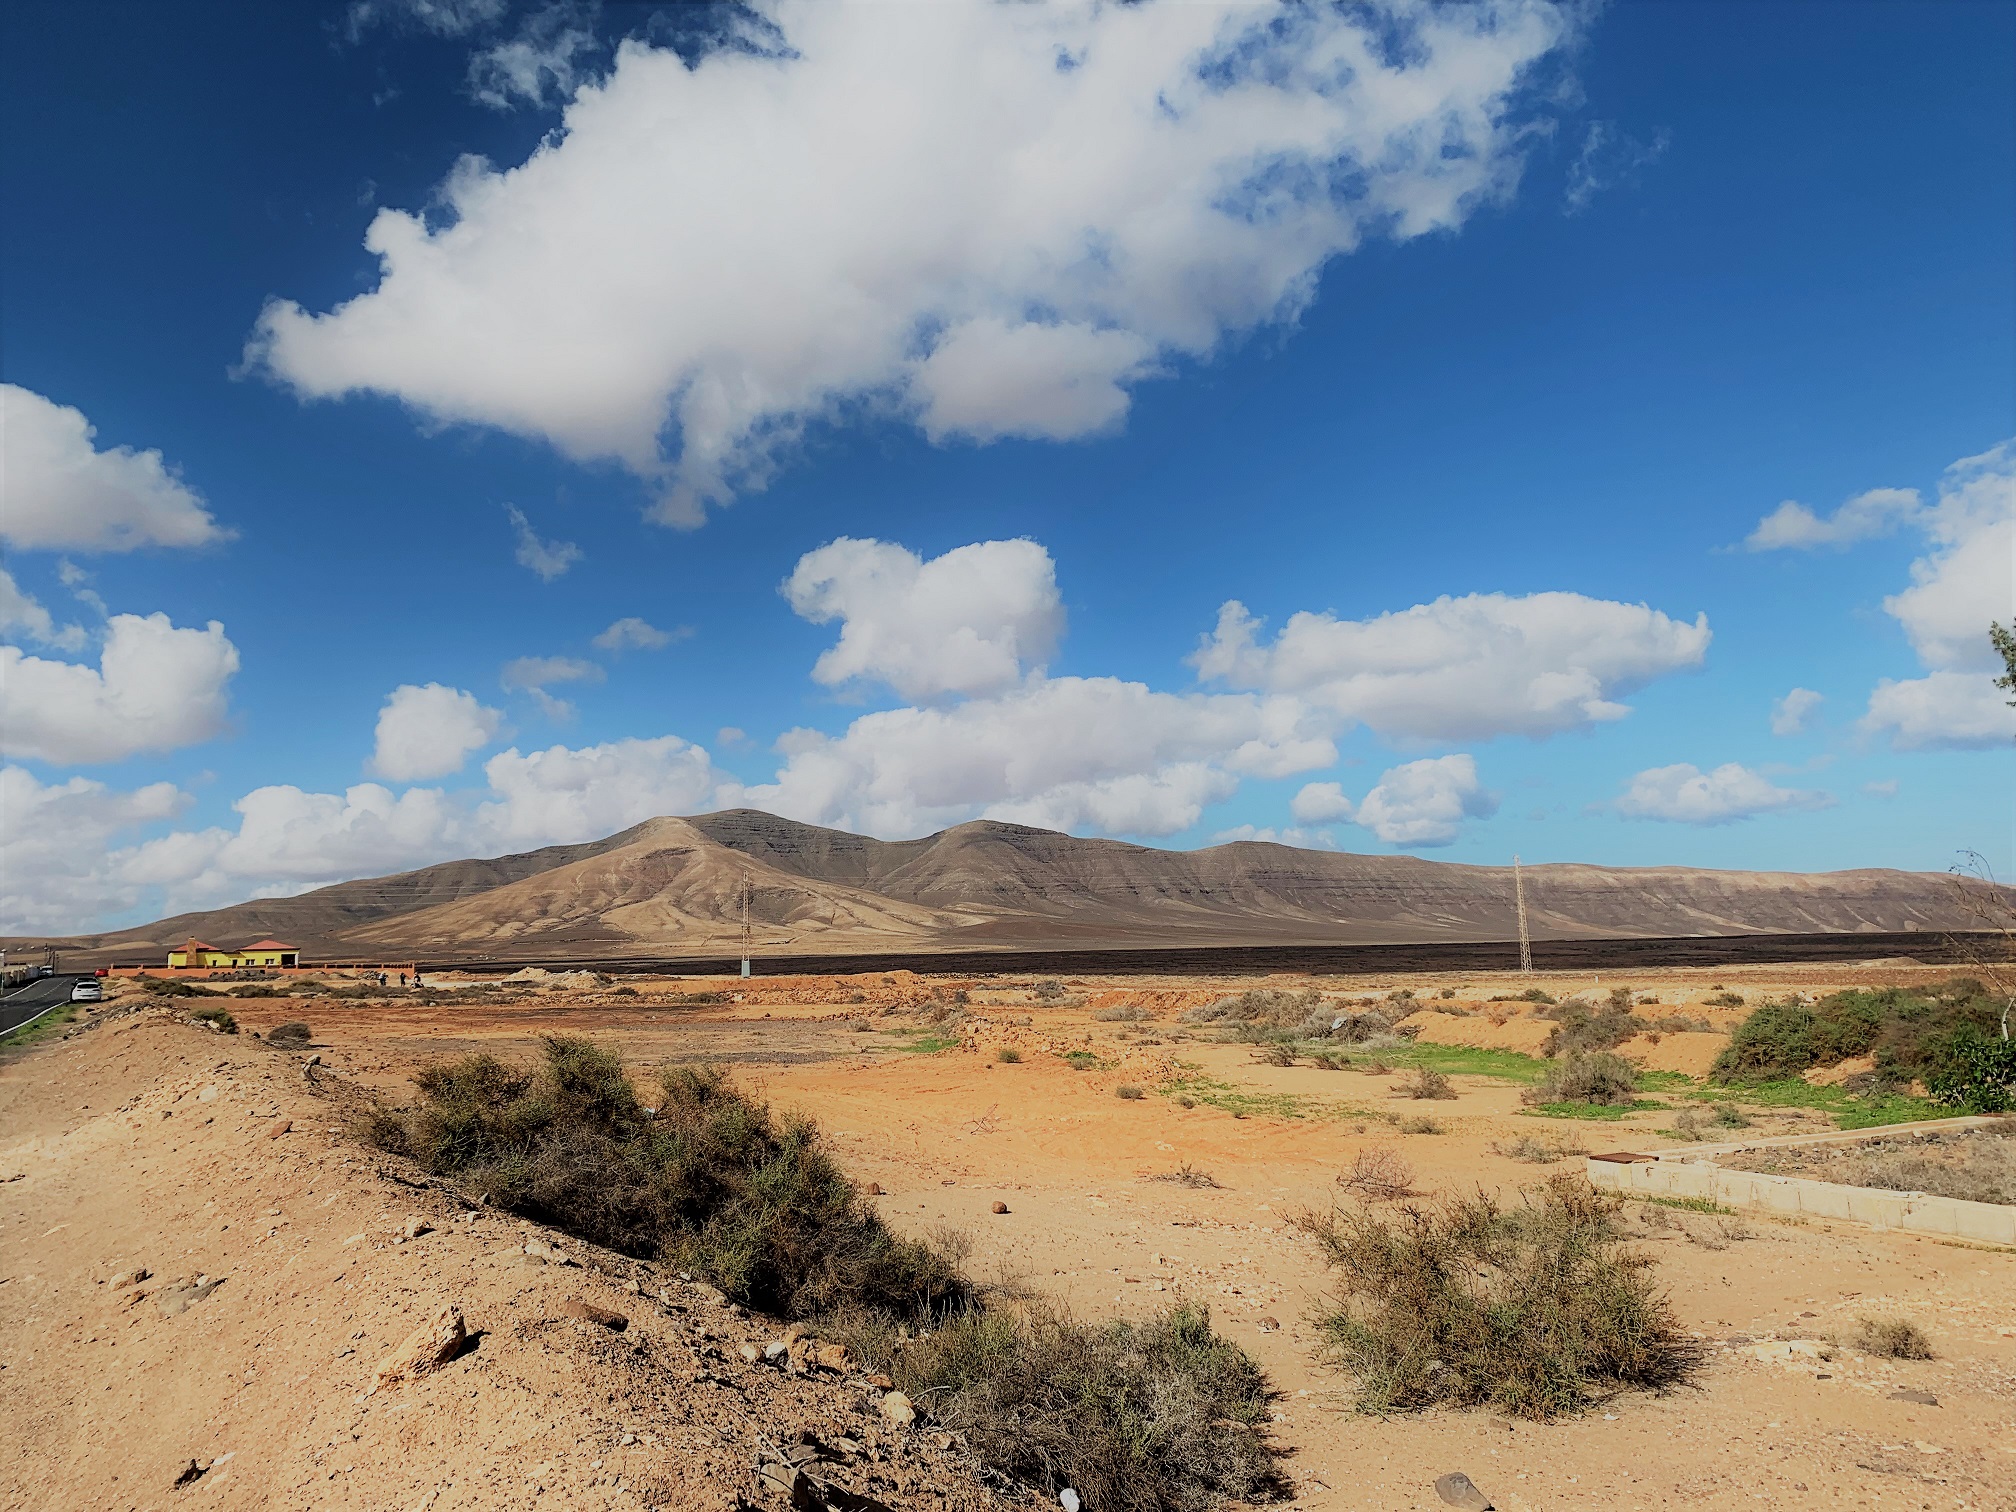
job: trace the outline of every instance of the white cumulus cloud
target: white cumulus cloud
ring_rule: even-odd
[[[143,616],[119,614],[109,618],[98,667],[31,656],[12,646],[0,646],[0,752],[10,757],[67,765],[112,762],[146,751],[167,751],[207,741],[223,731],[227,718],[227,685],[239,668],[238,651],[215,620],[202,630],[174,627],[164,613]]]
[[[600,650],[613,653],[631,649],[661,649],[678,639],[687,638],[692,632],[685,626],[670,631],[658,629],[642,618],[630,616],[618,619],[593,638],[591,644]]]
[[[517,538],[515,557],[518,563],[534,573],[543,581],[550,582],[565,574],[584,554],[576,543],[543,539],[537,534],[526,515],[515,506],[506,506],[506,512]]]
[[[0,384],[0,537],[16,548],[122,552],[146,546],[193,547],[228,539],[198,495],[169,470],[160,451],[122,446],[101,450],[94,445],[95,430],[81,412],[14,384]]]
[[[1886,733],[1899,748],[1981,748],[2016,738],[2016,717],[1992,682],[2002,666],[1987,637],[1990,622],[2016,623],[2016,440],[1951,465],[1942,480],[1938,500],[1917,519],[1931,548],[1910,566],[1911,586],[1884,600],[1884,608],[1901,626],[1928,675],[1913,680],[1881,680],[1860,725],[1865,731]]]
[[[1921,515],[1923,507],[1919,493],[1912,489],[1881,488],[1867,491],[1844,502],[1831,517],[1822,518],[1804,504],[1787,500],[1762,519],[1743,544],[1750,551],[1793,549],[1813,550],[1824,546],[1842,548],[1860,541],[1890,535],[1901,525],[1911,523]]]
[[[1824,696],[1815,691],[1801,687],[1795,687],[1773,702],[1770,717],[1770,731],[1777,736],[1789,736],[1802,733],[1807,729],[1813,714],[1824,701]]]
[[[1429,847],[1449,844],[1457,838],[1466,819],[1488,818],[1497,811],[1498,798],[1481,786],[1474,758],[1465,753],[1409,762],[1388,770],[1356,807],[1355,822],[1387,844]]]
[[[902,708],[863,715],[839,736],[796,730],[781,743],[787,761],[771,783],[747,789],[741,801],[796,818],[889,836],[918,835],[975,817],[1145,835],[1171,834],[1193,825],[1206,805],[1231,794],[1240,776],[1280,777],[1333,764],[1337,751],[1325,732],[1295,701],[1242,694],[1170,694],[1117,678],[1033,678],[1010,691],[945,707]]]
[[[1615,809],[1626,817],[1710,826],[1740,821],[1760,814],[1831,807],[1835,800],[1825,792],[1778,787],[1761,774],[1738,763],[1727,763],[1706,773],[1692,764],[1682,763],[1641,771],[1630,779],[1623,794],[1615,802]]]
[[[841,622],[840,641],[817,660],[812,676],[829,687],[864,678],[882,681],[907,698],[929,699],[948,694],[987,694],[1015,686],[1028,668],[1040,668],[1054,651],[1065,621],[1049,552],[1029,540],[990,541],[959,547],[927,562],[902,546],[879,541],[843,538],[803,556],[782,589],[797,614],[815,623]]]
[[[175,817],[191,800],[171,783],[158,782],[130,792],[118,792],[95,780],[74,776],[62,782],[42,783],[23,767],[0,766],[0,933],[68,933],[86,920],[131,908],[141,899],[141,885],[106,866],[107,857],[142,826]]]
[[[11,573],[0,567],[0,635],[19,635],[37,644],[71,652],[81,651],[88,643],[88,636],[82,626],[73,623],[58,626],[48,608],[32,595],[21,589]]]
[[[1517,598],[1498,593],[1450,597],[1364,620],[1341,620],[1328,613],[1297,612],[1269,646],[1259,640],[1260,623],[1237,600],[1228,603],[1192,661],[1202,678],[1297,697],[1391,738],[1457,740],[1516,734],[1537,737],[1624,718],[1631,710],[1618,699],[1660,677],[1701,665],[1711,637],[1705,614],[1688,623],[1647,607],[1552,591]]]
[[[376,775],[405,783],[441,777],[461,770],[469,755],[496,739],[502,723],[501,712],[483,705],[472,693],[437,683],[401,686],[390,693],[379,711],[370,768]]]
[[[1301,824],[1317,824],[1353,818],[1356,806],[1344,793],[1339,783],[1330,781],[1305,784],[1290,801],[1291,814]]]
[[[1534,0],[1363,7],[1067,0],[1020,4],[838,5],[819,0],[752,0],[749,27],[692,63],[671,49],[626,41],[605,77],[578,85],[558,128],[516,167],[465,158],[440,187],[438,216],[385,208],[365,233],[377,286],[324,314],[278,299],[264,311],[247,349],[250,361],[309,398],[370,391],[399,398],[432,423],[471,422],[545,439],[574,459],[616,459],[660,487],[658,518],[689,526],[738,490],[761,486],[807,423],[862,410],[912,419],[935,438],[1080,437],[1119,422],[1132,385],[1172,357],[1207,357],[1226,336],[1297,316],[1326,262],[1376,235],[1401,240],[1450,229],[1517,181],[1536,66],[1573,40],[1575,8]],[[565,88],[578,48],[490,55],[497,98]],[[440,30],[468,12],[435,4],[413,14]]]

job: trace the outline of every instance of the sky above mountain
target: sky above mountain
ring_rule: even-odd
[[[1941,869],[1967,848],[2016,869],[2016,733],[1986,629],[2016,616],[2016,17],[1999,3],[1571,5],[766,2],[729,6],[494,0],[357,0],[164,6],[28,1],[0,12],[4,496],[0,496],[0,933],[67,932],[461,857],[597,838],[653,815],[745,806],[899,839],[979,816],[1184,847],[1242,838],[1463,860]]]

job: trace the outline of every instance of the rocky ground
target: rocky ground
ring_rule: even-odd
[[[589,983],[493,1007],[245,999],[232,1005],[249,1031],[306,1018],[316,1043],[294,1053],[114,1004],[88,1030],[0,1060],[0,1506],[15,1507],[597,1507],[790,1505],[793,1464],[829,1505],[992,1507],[1015,1500],[929,1425],[893,1422],[879,1387],[856,1371],[764,1362],[780,1331],[715,1303],[698,1286],[461,1203],[345,1138],[341,1114],[349,1096],[403,1096],[413,1068],[442,1051],[530,1052],[540,1032],[588,1032],[638,1061],[717,1058],[774,1100],[812,1111],[894,1225],[968,1234],[977,1270],[1050,1290],[1083,1316],[1142,1313],[1191,1296],[1264,1364],[1277,1390],[1275,1434],[1299,1509],[1438,1508],[1433,1480],[1461,1469],[1505,1512],[1612,1512],[1669,1507],[2016,1508],[2016,1254],[1857,1227],[1631,1205],[1631,1229],[1655,1256],[1684,1324],[1714,1344],[1700,1387],[1541,1427],[1463,1411],[1365,1419],[1319,1355],[1320,1264],[1292,1216],[1337,1199],[1336,1176],[1366,1149],[1397,1154],[1419,1190],[1508,1189],[1563,1167],[1512,1159],[1519,1137],[1600,1149],[1659,1140],[1671,1107],[1599,1124],[1533,1118],[1505,1079],[1457,1074],[1452,1101],[1396,1100],[1391,1077],[1262,1063],[1250,1047],[1187,1037],[1177,1016],[1226,984],[1067,983],[1064,998],[974,983],[960,1024],[929,1024],[930,983],[733,983],[743,1002],[690,1002],[713,983],[640,984],[630,998]],[[1862,1316],[1909,1316],[1932,1338],[1933,1360],[1878,1359],[1854,1345]],[[1640,984],[1673,1005],[1781,986],[1715,977]],[[439,1368],[379,1378],[403,1346],[424,1362],[442,1341]],[[1149,1014],[1135,1023],[1095,1017],[1122,1002]],[[1458,984],[1480,1003],[1504,988],[1482,979]],[[1426,1116],[1440,1132],[1401,1133],[1400,1116]],[[474,1342],[457,1353],[450,1308]]]

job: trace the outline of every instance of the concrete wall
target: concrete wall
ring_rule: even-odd
[[[1584,1161],[1591,1184],[1628,1195],[1705,1199],[1735,1208],[1759,1208],[1771,1212],[1848,1220],[1888,1228],[1950,1236],[1984,1243],[2016,1246],[2016,1206],[1962,1201],[1938,1196],[1841,1185],[1804,1179],[1726,1170],[1700,1159],[1647,1158],[1627,1163],[1594,1159]]]

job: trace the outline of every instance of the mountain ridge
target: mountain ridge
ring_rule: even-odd
[[[1240,841],[1183,852],[981,819],[913,840],[886,841],[741,808],[688,817],[658,816],[597,841],[459,861],[168,918],[128,929],[47,941],[72,954],[125,961],[154,957],[192,935],[226,947],[270,934],[300,947],[308,959],[476,958],[734,954],[742,938],[744,898],[759,943],[817,952],[1181,945],[1418,943],[1512,938],[1516,931],[1511,868]],[[1524,868],[1533,933],[1540,938],[1668,937],[1757,933],[1887,932],[1968,928],[1944,874],[1868,869],[1812,874],[1549,863]]]

